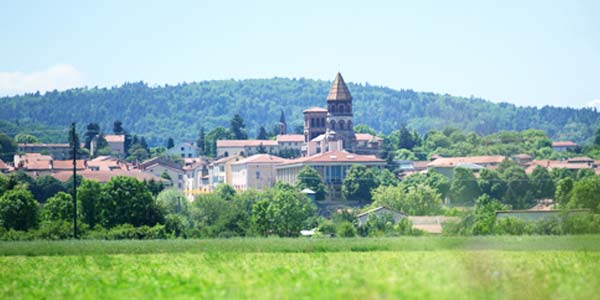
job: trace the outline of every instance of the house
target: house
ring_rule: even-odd
[[[370,216],[373,215],[380,217],[387,215],[391,215],[394,220],[395,223],[397,223],[402,219],[408,217],[404,214],[396,211],[386,207],[381,206],[366,211],[357,215],[356,217],[358,222],[358,226],[361,226],[365,224]]]
[[[244,191],[248,189],[253,189],[260,190],[272,187],[275,183],[277,178],[276,173],[275,166],[288,161],[287,159],[268,154],[257,154],[241,160],[231,163],[232,182],[233,187],[240,191]]]
[[[209,162],[203,158],[197,157],[195,158],[188,158],[184,159],[184,164],[183,168],[184,174],[184,192],[189,200],[193,200],[195,196],[201,193],[209,191],[208,184],[208,168]]]
[[[529,164],[532,160],[533,159],[531,155],[525,154],[518,154],[513,156],[513,160],[519,165],[521,166],[525,166]]]
[[[278,142],[273,140],[218,140],[216,144],[217,144],[217,157],[238,156],[236,155],[244,156],[248,156],[259,153],[269,153],[273,154],[278,152]]]
[[[587,160],[580,158],[572,161],[568,160],[535,160],[529,163],[529,164],[525,170],[526,174],[531,174],[537,166],[541,166],[545,168],[550,171],[553,169],[566,169],[575,172],[582,169],[594,169],[594,160]]]
[[[184,171],[180,165],[164,157],[154,157],[143,162],[139,165],[139,169],[143,171],[159,177],[163,177],[163,174],[167,174],[173,186],[180,191],[184,189]]]
[[[55,159],[63,160],[69,158],[72,151],[71,146],[67,143],[63,144],[59,144],[55,143],[54,144],[46,143],[19,143],[17,152],[22,153],[40,153],[44,155],[48,155]]]
[[[368,167],[381,168],[385,166],[386,162],[371,155],[361,155],[339,150],[316,154],[312,156],[295,159],[279,164],[275,167],[277,172],[277,181],[279,181],[293,185],[297,182],[300,171],[306,166],[310,166],[316,169],[321,176],[326,186],[327,199],[332,201],[341,199],[341,185],[346,175],[347,170],[354,165],[363,165]]]
[[[111,151],[119,155],[120,156],[124,156],[125,154],[125,135],[123,134],[114,134],[112,135],[104,135],[104,138],[111,149]]]
[[[437,171],[448,178],[452,179],[454,168],[460,167],[470,169],[474,171],[478,171],[484,168],[495,168],[507,158],[504,156],[496,155],[494,156],[481,156],[459,157],[440,157],[435,159],[427,164],[428,169]]]
[[[556,142],[552,142],[552,149],[557,152],[560,152],[573,151],[580,146],[577,144],[571,141],[554,141]]]
[[[297,154],[293,156],[300,156],[301,151],[304,143],[304,135],[300,134],[286,134],[282,135],[276,135],[276,141],[278,145],[278,153],[283,153],[287,152]]]
[[[461,219],[457,217],[437,216],[409,216],[408,219],[412,224],[413,229],[421,230],[427,233],[438,234],[442,233],[443,229],[443,225],[448,222],[457,222]]]
[[[211,163],[208,168],[209,185],[209,189],[212,190],[220,184],[227,184],[232,185],[232,179],[231,164],[244,158],[238,154],[233,156],[227,156],[217,160]]]
[[[376,155],[380,152],[383,147],[384,138],[383,138],[366,133],[356,133],[356,144],[355,153],[359,154],[372,155]]]
[[[47,175],[56,172],[67,171],[72,172],[73,168],[73,160],[56,160],[47,155],[42,155],[38,153],[28,153],[24,155],[15,155],[15,169],[24,171],[33,176]],[[87,166],[87,162],[84,160],[76,160],[76,171],[83,171]]]
[[[0,159],[0,173],[8,173],[11,169],[5,162]]]
[[[87,161],[87,169],[94,171],[106,171],[125,170],[129,170],[131,165],[114,157],[110,156],[99,156],[91,160]]]
[[[201,149],[198,147],[190,143],[179,143],[173,147],[166,150],[166,154],[171,155],[177,156],[183,158],[190,158],[199,157],[200,155]]]

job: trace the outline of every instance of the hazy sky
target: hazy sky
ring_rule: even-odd
[[[332,80],[339,69],[347,81],[465,96],[473,95],[494,101],[504,101],[522,105],[584,106],[600,98],[600,1],[305,1],[15,1],[1,0],[0,9],[0,95],[82,86],[113,86],[128,81],[144,81],[157,84],[236,78],[300,77]]]

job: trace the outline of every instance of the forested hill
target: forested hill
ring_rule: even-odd
[[[81,132],[86,123],[98,122],[104,132],[111,132],[113,120],[121,120],[127,132],[144,135],[150,144],[163,144],[168,137],[173,137],[176,141],[195,140],[201,127],[209,130],[218,125],[229,127],[230,117],[239,112],[245,120],[250,137],[254,137],[261,124],[269,130],[276,124],[283,109],[290,129],[302,125],[302,110],[312,106],[324,107],[331,82],[302,79],[275,78],[248,80],[223,80],[181,84],[174,86],[149,87],[144,83],[127,83],[119,87],[109,88],[81,88],[58,92],[39,93],[0,98],[0,130],[13,131],[36,127],[43,140],[52,139],[40,130],[40,124],[47,128],[65,128],[73,121],[77,121]],[[429,130],[452,126],[482,134],[487,134],[502,130],[522,130],[530,128],[543,129],[552,139],[570,139],[581,142],[591,138],[594,128],[600,125],[600,114],[592,109],[581,109],[546,107],[541,108],[521,107],[504,103],[498,104],[475,98],[466,98],[407,90],[395,90],[383,87],[358,84],[348,84],[354,99],[354,124],[366,124],[383,133],[387,133],[404,125],[423,133]]]

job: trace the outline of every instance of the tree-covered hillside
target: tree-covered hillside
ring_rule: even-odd
[[[81,132],[85,124],[93,122],[100,124],[104,132],[111,132],[113,121],[120,120],[129,132],[146,136],[149,144],[164,144],[168,137],[172,137],[177,141],[192,141],[196,139],[201,127],[209,130],[218,125],[227,127],[233,115],[238,112],[245,119],[250,137],[255,137],[260,126],[271,129],[279,119],[282,109],[291,130],[302,125],[302,110],[312,106],[325,106],[326,98],[331,82],[302,79],[275,78],[271,79],[206,81],[168,86],[150,87],[144,83],[127,83],[119,87],[107,88],[81,88],[58,92],[38,93],[0,99],[0,127],[10,135],[35,128],[35,135],[46,141],[60,135],[44,134],[40,124],[59,132],[73,121],[77,121]],[[517,106],[505,103],[498,104],[475,98],[466,98],[407,90],[394,90],[389,88],[358,84],[348,84],[354,99],[354,124],[366,124],[383,133],[388,133],[404,125],[421,133],[450,126],[482,134],[487,134],[503,130],[522,130],[532,128],[544,130],[552,139],[570,139],[580,142],[588,140],[596,127],[600,126],[600,114],[593,109],[580,109],[549,107],[538,108]]]

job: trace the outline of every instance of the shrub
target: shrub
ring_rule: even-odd
[[[336,227],[335,233],[337,237],[355,237],[356,235],[356,230],[354,226],[349,222],[345,221],[346,222],[339,223]]]

